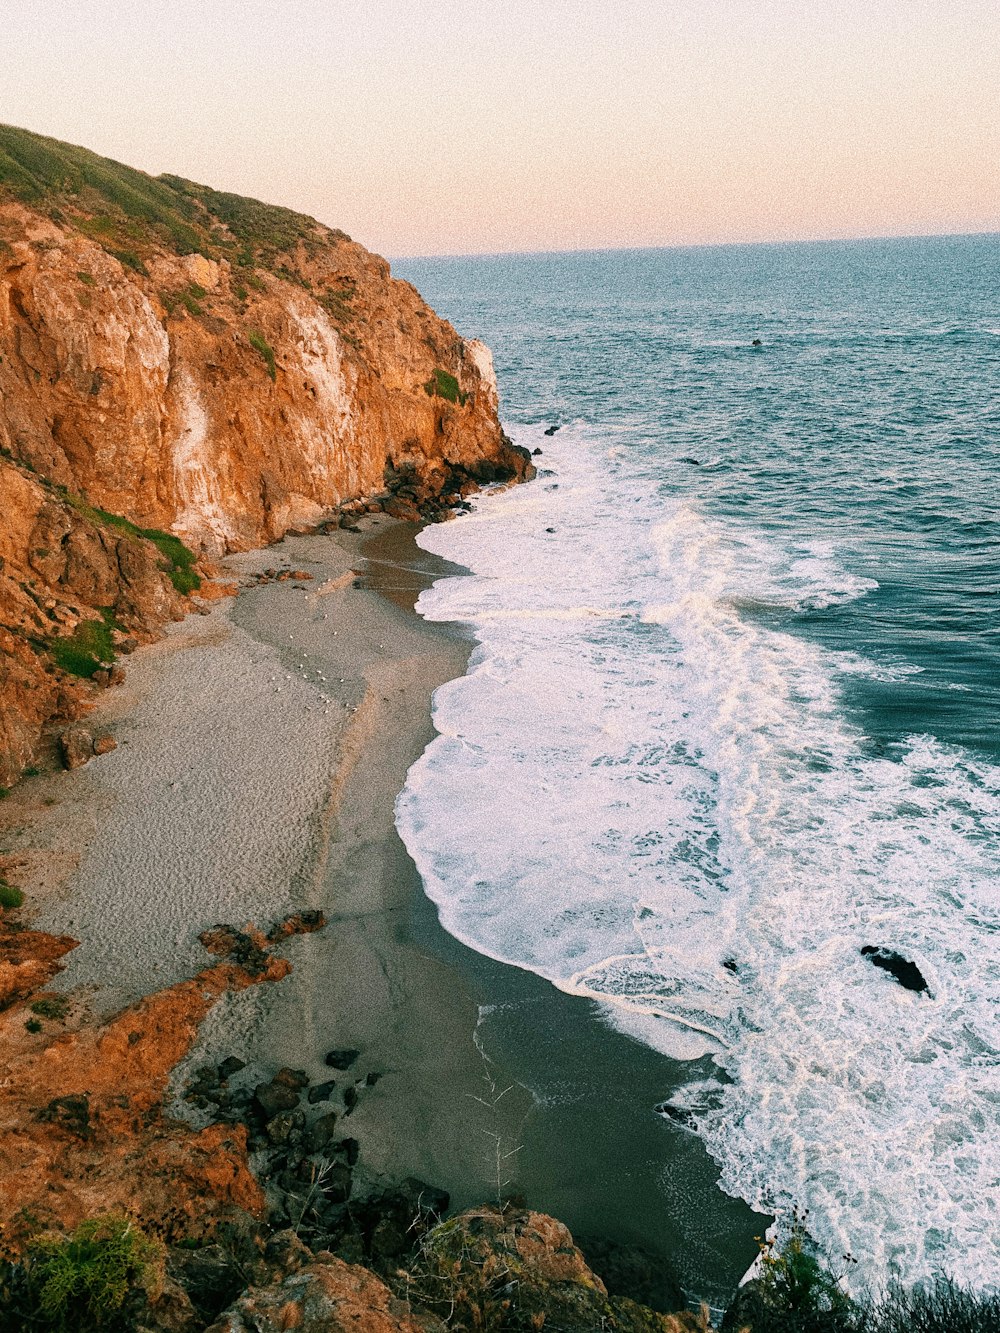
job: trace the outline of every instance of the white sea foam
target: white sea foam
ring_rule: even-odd
[[[601,1002],[612,1022],[679,1059],[712,1052],[727,1080],[691,1088],[689,1110],[720,1166],[724,1188],[764,1207],[807,1206],[819,1240],[834,1254],[851,1249],[870,1281],[926,1276],[942,1266],[964,1282],[995,1284],[1000,1267],[1000,974],[1000,771],[928,738],[914,737],[893,757],[875,757],[845,715],[837,683],[844,671],[902,680],[914,668],[828,651],[774,627],[776,608],[804,613],[864,595],[876,585],[846,570],[832,545],[791,546],[660,494],[633,474],[627,451],[608,451],[567,430],[544,448],[549,477],[486,499],[468,519],[425,530],[420,543],[475,573],[437,583],[419,599],[425,617],[471,622],[479,641],[468,675],[439,689],[434,705],[438,736],[412,770],[398,804],[398,824],[447,929],[476,948]],[[860,954],[866,943],[891,946],[918,963],[931,996],[908,993]]]

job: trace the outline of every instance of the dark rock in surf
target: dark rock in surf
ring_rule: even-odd
[[[896,951],[880,946],[865,945],[860,949],[861,954],[869,959],[874,966],[886,971],[904,988],[913,992],[930,994],[929,986],[916,964],[905,958]]]
[[[685,456],[678,459],[679,463],[696,466],[701,466],[700,460],[687,456]]]
[[[752,346],[756,348],[762,347],[762,340],[756,337],[752,342]]]
[[[555,435],[560,428],[560,425],[553,425],[544,430],[544,435],[550,437]]]
[[[541,448],[536,447],[532,452],[532,456],[541,456],[542,452]]]
[[[654,1108],[657,1113],[671,1120],[685,1128],[691,1130],[695,1129],[695,1119],[689,1110],[673,1106],[665,1101]]]

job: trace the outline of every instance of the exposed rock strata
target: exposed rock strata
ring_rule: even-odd
[[[282,978],[290,970],[288,962],[269,953],[265,937],[256,932],[233,932],[257,943],[252,967],[225,960],[194,978],[146,998],[101,1025],[65,1011],[66,997],[53,996],[31,1008],[46,1021],[27,1015],[23,1002],[58,969],[57,958],[75,942],[32,934],[29,971],[18,972],[14,956],[3,958],[0,970],[7,1008],[0,1019],[0,1234],[9,1246],[47,1225],[68,1230],[85,1218],[110,1211],[129,1211],[164,1234],[203,1236],[226,1216],[264,1215],[265,1195],[248,1168],[244,1127],[215,1123],[198,1132],[163,1115],[163,1101],[172,1068],[186,1055],[206,1014],[224,992]],[[18,941],[17,932],[0,942],[4,953]]]
[[[411,519],[490,481],[531,476],[531,462],[502,435],[490,351],[461,337],[429,309],[412,286],[391,278],[388,264],[345,236],[304,217],[170,178],[153,179],[72,147],[0,125],[0,672],[0,786],[9,785],[26,765],[44,721],[79,712],[82,688],[52,669],[46,644],[106,607],[124,632],[147,639],[182,610],[182,600],[146,530],[174,533],[196,551],[215,552],[259,546],[349,508],[380,507]]]

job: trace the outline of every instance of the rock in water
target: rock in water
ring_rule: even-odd
[[[916,964],[905,958],[896,951],[880,946],[865,945],[860,949],[861,954],[869,959],[873,965],[890,973],[901,986],[913,992],[930,994],[929,986]]]

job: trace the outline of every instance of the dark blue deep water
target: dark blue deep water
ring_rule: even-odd
[[[678,1102],[717,1159],[724,1188],[765,1209],[808,1207],[815,1235],[830,1252],[853,1251],[869,1281],[924,1276],[943,1266],[968,1282],[1000,1286],[1000,236],[403,261],[393,264],[466,337],[483,339],[493,350],[503,419],[514,440],[540,452],[538,482],[483,501],[471,517],[424,534],[425,544],[473,571],[423,594],[424,615],[470,622],[480,643],[468,677],[438,692],[436,740],[410,775],[399,824],[446,926],[470,945],[604,1004],[609,1021],[666,1054],[691,1061],[691,1082]],[[860,954],[864,944],[892,948],[919,964],[928,991],[907,992]],[[503,789],[505,815],[484,833],[482,812]]]

